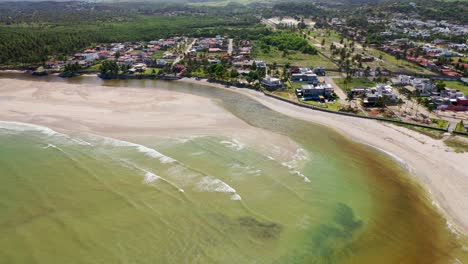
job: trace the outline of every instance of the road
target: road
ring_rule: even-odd
[[[335,94],[339,97],[340,101],[340,103],[347,106],[351,106],[351,102],[347,101],[347,94],[338,86],[336,84],[331,77],[321,77],[324,79],[325,83],[329,84],[333,87]],[[355,106],[358,107],[359,110],[366,115],[368,114],[356,100],[353,100]]]
[[[276,24],[267,19],[264,19],[264,17],[261,21],[261,23],[265,24],[266,26],[271,28],[273,30],[271,31],[276,31],[277,29],[277,28]]]
[[[233,39],[229,39],[228,42],[228,54],[231,55],[232,55],[233,51]]]
[[[175,66],[179,61],[183,59],[186,53],[188,53],[197,40],[197,38],[194,38],[192,42],[188,45],[184,52],[177,57],[172,64],[172,66]]]

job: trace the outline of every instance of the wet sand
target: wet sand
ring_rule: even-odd
[[[12,79],[0,79],[0,120],[29,123],[44,126],[68,134],[90,133],[107,136],[124,140],[144,140],[148,137],[173,138],[211,135],[231,137],[247,144],[262,148],[266,147],[258,143],[260,138],[264,141],[272,142],[288,151],[276,157],[280,159],[287,159],[289,155],[293,155],[298,147],[294,141],[285,136],[251,126],[224,109],[216,101],[199,96],[189,94],[158,89],[127,88],[82,84],[69,84],[61,82],[40,82]]]

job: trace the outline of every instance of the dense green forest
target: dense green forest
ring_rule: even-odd
[[[125,9],[118,6],[124,5],[111,6],[118,11],[106,11],[106,16],[99,15],[103,10],[98,11],[94,8],[89,8],[89,4],[83,4],[81,11],[86,14],[81,18],[75,17],[69,9],[81,6],[74,1],[68,4],[60,3],[57,8],[61,12],[47,13],[43,4],[39,2],[39,11],[33,12],[27,8],[13,16],[14,10],[23,8],[9,6],[7,12],[0,8],[0,13],[11,15],[8,23],[0,23],[0,65],[37,64],[46,61],[50,55],[68,55],[92,44],[131,41],[146,41],[178,35],[196,36],[230,35],[238,38],[257,37],[267,33],[267,29],[260,25],[259,19],[248,13],[239,14],[237,10],[228,10],[221,8],[226,12],[231,12],[230,17],[224,13],[220,14],[214,10],[207,14],[180,14],[176,16],[144,15],[132,9]],[[70,19],[66,19],[66,14],[70,14]],[[49,18],[44,18],[45,14],[49,14]],[[163,4],[162,9],[167,7]],[[6,16],[2,16],[4,20]]]
[[[199,36],[227,35],[237,39],[261,39],[265,48],[270,45],[282,50],[298,50],[304,53],[314,54],[316,50],[312,47],[300,35],[279,33],[266,37],[270,32],[260,23],[261,15],[268,17],[276,16],[311,17],[316,20],[318,28],[333,17],[346,18],[350,26],[362,29],[368,34],[368,43],[379,43],[386,39],[377,34],[385,29],[385,25],[367,23],[367,17],[372,16],[384,18],[396,13],[412,14],[417,13],[424,19],[434,19],[468,23],[468,8],[467,1],[437,1],[419,0],[414,0],[412,5],[409,0],[383,1],[353,0],[338,0],[330,1],[320,0],[312,2],[303,0],[291,1],[252,1],[242,5],[240,1],[228,2],[224,5],[215,6],[193,5],[184,0],[168,2],[160,1],[153,2],[90,2],[76,1],[54,2],[49,1],[39,2],[0,2],[0,66],[15,66],[40,64],[53,55],[59,56],[68,55],[93,44],[113,42],[136,41],[147,41],[176,35]]]

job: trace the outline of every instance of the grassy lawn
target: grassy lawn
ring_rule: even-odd
[[[143,74],[148,75],[149,75],[153,74],[152,72],[154,69],[155,73],[154,74],[156,74],[161,70],[158,68],[146,68],[145,73]]]
[[[468,85],[465,85],[464,83],[457,81],[444,81],[445,85],[446,83],[446,88],[455,89],[459,90],[465,94],[466,95],[468,95]]]
[[[345,78],[336,78],[332,80],[337,84],[335,85],[337,85],[344,90],[349,90],[355,88],[365,88],[372,87],[376,85],[376,83],[366,78],[352,78],[345,86]]]
[[[432,71],[420,66],[409,62],[405,60],[398,60],[393,56],[381,51],[376,49],[368,48],[366,52],[371,55],[377,58],[382,55],[383,62],[378,62],[376,61],[368,63],[363,64],[373,67],[377,67],[386,68],[392,71],[405,71],[413,73],[417,73],[435,75]]]
[[[315,101],[300,101],[303,103],[319,107],[327,109],[333,111],[339,111],[341,107],[341,105],[338,101],[327,103],[323,103]]]
[[[166,51],[157,50],[159,51],[155,51],[152,57],[154,59],[162,59],[164,55],[164,52]]]
[[[356,43],[354,55],[358,53],[366,55],[371,55],[378,58],[382,55],[383,62],[379,62],[375,61],[373,62],[363,63],[364,67],[369,66],[374,68],[376,67],[385,68],[392,71],[404,71],[412,73],[416,73],[429,74],[434,75],[434,73],[425,68],[415,64],[408,62],[404,60],[398,60],[393,56],[379,50],[371,48],[364,50],[360,44]],[[341,38],[339,33],[333,30],[324,30],[318,29],[311,32],[310,36],[312,37],[310,41],[312,45],[318,48],[322,52],[327,55],[331,55],[330,46],[331,43],[336,43],[339,47],[339,43]],[[345,38],[343,44],[349,45],[350,41]],[[325,43],[323,47],[320,47],[323,40],[325,40]]]
[[[266,61],[267,64],[272,64],[274,61],[278,64],[284,64],[288,63],[294,66],[299,66],[316,67],[320,66],[324,67],[328,69],[335,69],[338,67],[329,60],[321,55],[316,55],[304,54],[300,52],[290,50],[286,56],[283,56],[283,52],[272,46],[270,50],[267,54],[262,49],[254,47],[253,55],[255,59]]]
[[[301,88],[303,84],[304,85],[308,85],[308,83],[306,82],[291,82],[292,86],[292,88],[297,89],[297,88]]]
[[[464,127],[462,123],[460,123],[462,122],[458,123],[455,129],[455,131],[464,133],[468,133],[468,132]]]
[[[295,94],[294,90],[290,89],[286,89],[282,90],[278,90],[271,92],[273,94],[290,100],[297,101],[297,98]]]
[[[101,63],[96,63],[98,64],[95,64],[85,69],[83,69],[79,72],[87,73],[94,72],[99,72],[100,70]]]
[[[435,127],[443,129],[446,129],[448,127],[448,123],[450,123],[446,120],[440,119],[431,119],[433,123],[434,125],[435,123]]]

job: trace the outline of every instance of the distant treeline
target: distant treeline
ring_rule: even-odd
[[[281,2],[276,4],[270,9],[265,9],[263,13],[265,17],[284,16],[293,16],[312,17],[329,15],[330,12],[320,8],[313,2],[299,1],[292,1],[290,2]]]
[[[468,1],[466,0],[445,1],[437,0],[432,1],[426,0],[401,0],[399,1],[386,1],[379,4],[369,5],[360,9],[365,14],[373,14],[377,16],[382,16],[391,15],[398,13],[410,15],[417,14],[421,20],[445,20],[456,23],[463,24],[468,24]]]
[[[228,18],[224,17],[190,16],[161,17],[149,16],[140,16],[129,21],[114,23],[100,23],[76,24],[68,23],[40,26],[24,26],[18,25],[0,26],[0,65],[36,64],[46,61],[49,55],[68,55],[93,44],[132,41],[147,41],[174,36],[174,35],[199,36],[229,35],[238,38],[257,37],[267,33],[266,29],[258,23],[258,19],[251,16],[241,16]]]

